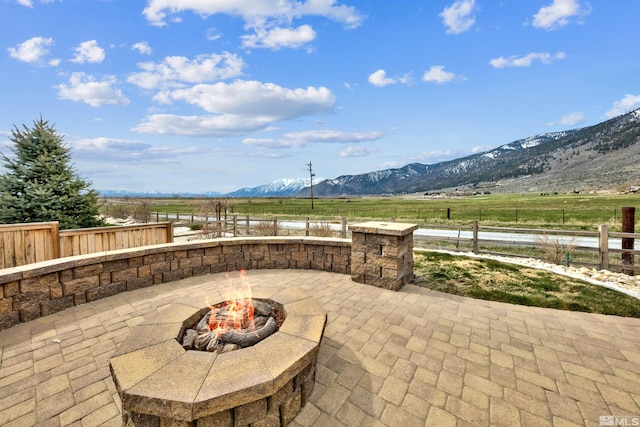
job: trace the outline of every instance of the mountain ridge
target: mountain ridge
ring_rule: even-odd
[[[401,194],[440,191],[455,189],[481,189],[499,192],[546,191],[585,191],[640,184],[640,134],[640,108],[628,113],[591,126],[558,132],[545,133],[517,140],[487,151],[430,165],[415,163],[396,168],[356,175],[345,175],[314,185],[314,195],[320,197],[355,195]],[[296,196],[309,196],[308,189],[303,189]]]

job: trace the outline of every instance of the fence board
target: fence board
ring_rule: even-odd
[[[0,225],[0,246],[2,250],[2,255],[0,258],[0,268],[8,268],[47,260],[55,258],[57,255],[58,226],[56,222],[46,222],[44,223],[10,224],[6,225]]]

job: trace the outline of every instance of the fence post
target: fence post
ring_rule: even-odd
[[[278,226],[277,217],[275,217],[273,221],[274,235],[275,236],[277,236],[278,232]]]
[[[305,219],[305,236],[309,236],[310,234],[310,229],[309,218],[308,215]]]
[[[174,241],[173,227],[173,223],[171,222],[167,222],[167,227],[166,231],[167,235],[167,243],[173,243]]]
[[[246,215],[246,235],[249,235],[250,233],[250,220],[249,215]]]
[[[233,237],[237,237],[238,233],[237,235],[237,216],[235,213],[233,216]]]
[[[341,236],[342,238],[346,238],[347,224],[346,217],[343,216],[342,219],[342,223]]]
[[[635,207],[622,207],[622,233],[634,233],[635,217]],[[634,238],[628,238],[626,237],[621,239],[621,247],[623,250],[627,249],[631,252],[622,252],[622,264],[632,266],[634,265]],[[628,270],[622,269],[625,274],[633,275],[635,270]]]
[[[601,270],[605,270],[609,269],[608,241],[608,224],[600,224],[599,227],[599,267]]]
[[[474,220],[473,223],[473,236],[472,240],[473,244],[473,253],[478,253],[478,220]]]
[[[57,259],[60,258],[61,251],[60,246],[59,224],[60,223],[56,221],[51,223],[51,229],[53,245],[52,244],[53,254],[53,259]]]

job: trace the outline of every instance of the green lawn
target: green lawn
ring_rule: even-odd
[[[414,254],[416,285],[457,295],[521,305],[631,317],[640,317],[640,300],[617,291],[546,271],[518,266],[489,259],[475,258],[436,252],[420,252]]]

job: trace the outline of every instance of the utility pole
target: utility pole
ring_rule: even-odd
[[[314,208],[314,204],[313,185],[313,178],[315,175],[312,171],[312,163],[310,162],[307,164],[310,175],[310,189],[311,205],[312,211]]]

